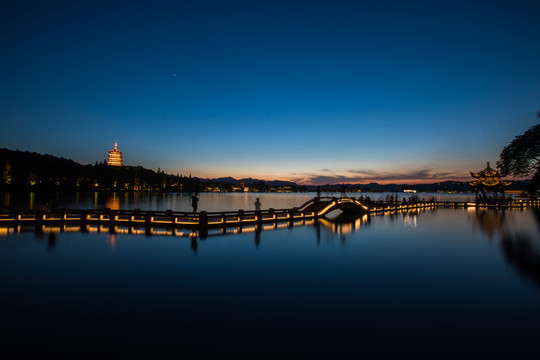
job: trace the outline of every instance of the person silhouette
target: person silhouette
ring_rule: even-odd
[[[255,206],[255,211],[261,211],[261,203],[259,199],[260,198],[256,198],[256,200],[254,204]]]
[[[198,206],[199,196],[198,198],[198,193],[195,193],[192,197],[192,201],[193,215],[196,215],[197,210]]]
[[[255,211],[261,211],[261,203],[258,197],[257,199],[254,204],[255,204]]]
[[[56,198],[53,196],[51,196],[49,200],[48,205],[47,207],[49,212],[57,211],[56,210]]]

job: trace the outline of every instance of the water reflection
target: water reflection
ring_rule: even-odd
[[[198,246],[197,238],[196,237],[192,237],[191,240],[191,248],[192,252],[196,255]]]
[[[20,209],[31,209],[41,204],[45,205],[52,196],[56,198],[58,207],[70,209],[101,209],[107,207],[114,208],[108,204],[113,202],[113,206],[123,210],[140,209],[159,211],[169,209],[175,211],[191,211],[191,195],[184,193],[163,193],[129,192],[112,193],[93,192],[57,193],[5,192],[0,193],[3,206]],[[235,211],[239,209],[249,210],[254,208],[254,200],[259,197],[263,208],[272,208],[279,209],[296,207],[315,197],[315,193],[201,193],[199,206],[200,210],[210,211]],[[470,194],[465,193],[461,194],[423,194],[426,199],[432,197],[439,201],[465,201],[470,200]],[[363,193],[364,196],[369,196],[373,201],[384,200],[388,197],[390,193]],[[340,192],[323,194],[332,197],[341,197]],[[346,195],[352,197],[358,197],[358,193],[347,193]]]
[[[506,260],[516,268],[520,273],[533,281],[538,286],[540,286],[540,249],[537,238],[535,242],[528,233],[508,233],[504,232],[502,237],[501,246]]]
[[[8,193],[5,193],[3,197],[3,206],[6,207],[10,207],[11,203],[11,195],[8,191]]]
[[[114,234],[109,234],[107,237],[107,241],[108,241],[112,252],[113,251],[114,251],[116,244],[116,235]]]
[[[36,193],[32,192],[30,193],[29,208],[30,209],[34,209],[35,207],[35,194]]]
[[[517,269],[519,273],[523,275],[532,281],[538,286],[540,286],[540,239],[536,236],[537,231],[531,227],[523,226],[518,227],[513,223],[512,212],[520,210],[513,210],[509,211],[492,209],[480,210],[478,209],[473,212],[473,218],[475,222],[475,226],[479,228],[487,234],[490,241],[494,238],[499,238],[501,250],[506,260]],[[540,210],[532,207],[531,211],[537,227],[540,227]]]
[[[261,240],[261,238],[262,226],[256,226],[255,233],[255,240],[254,238],[255,246],[258,248],[260,244]]]
[[[56,246],[57,241],[56,237],[56,233],[52,232],[51,231],[48,235],[47,240],[47,251],[50,252],[54,250]]]
[[[209,238],[253,233],[253,246],[258,249],[264,241],[266,232],[288,228],[302,227],[313,230],[314,238],[319,245],[322,239],[332,242],[337,239],[344,245],[349,237],[354,238],[358,232],[367,227],[371,227],[374,218],[384,220],[375,222],[379,226],[386,226],[384,222],[396,223],[399,218],[403,225],[402,229],[417,231],[421,215],[433,214],[433,211],[411,211],[409,212],[398,212],[388,215],[364,216],[353,218],[347,217],[342,214],[335,214],[330,219],[324,218],[313,220],[301,220],[244,226],[219,228],[204,230],[160,227],[113,226],[89,224],[73,224],[0,226],[0,236],[7,236],[27,232],[34,232],[37,238],[46,239],[46,252],[52,252],[58,245],[57,234],[71,232],[92,233],[106,233],[109,246],[112,252],[116,249],[118,235],[142,235],[146,237],[161,236],[186,237],[190,239],[189,248],[195,256],[199,250],[199,242]],[[537,235],[540,227],[540,212],[537,207],[526,210],[475,209],[467,211],[473,229],[480,230],[489,241],[498,244],[507,262],[538,286],[540,286],[540,239]]]
[[[486,232],[490,240],[496,235],[502,233],[504,229],[506,221],[506,214],[505,210],[489,209],[479,209],[471,208],[471,213],[473,213],[474,227]]]
[[[317,243],[320,243],[321,233],[321,228],[326,230],[331,236],[330,238],[338,237],[344,244],[347,237],[369,224],[370,220],[370,216],[366,215],[353,217],[341,214],[338,216],[330,219],[324,218],[318,219],[316,225]]]
[[[313,227],[316,232],[317,243],[320,243],[322,230],[326,231],[330,238],[339,237],[344,244],[345,238],[369,224],[370,216],[364,215],[359,217],[341,216],[332,219],[322,218],[316,220],[312,219],[304,219],[264,224],[248,225],[207,229],[189,229],[165,227],[121,226],[113,226],[93,224],[68,224],[0,226],[0,236],[6,236],[18,233],[33,232],[38,236],[49,235],[48,250],[52,250],[56,245],[56,234],[70,232],[93,233],[106,233],[108,242],[112,251],[116,248],[116,234],[155,236],[187,237],[191,239],[191,249],[195,255],[198,249],[198,241],[204,240],[209,237],[215,237],[254,233],[254,246],[259,247],[262,241],[262,233],[274,230],[297,227]]]
[[[112,196],[108,197],[107,200],[106,204],[106,208],[109,208],[113,210],[120,210],[120,195],[113,193]]]
[[[417,226],[417,213],[406,213],[404,216],[403,221],[404,219],[404,227],[408,229],[415,229]]]
[[[247,225],[206,229],[191,229],[164,227],[146,227],[142,225],[130,226],[94,224],[70,224],[64,223],[52,225],[48,224],[42,225],[20,225],[0,226],[0,235],[6,236],[13,233],[34,232],[38,234],[68,232],[97,233],[106,233],[110,235],[109,240],[112,250],[115,246],[115,234],[123,234],[153,236],[165,236],[186,237],[203,240],[209,237],[254,233],[254,243],[257,248],[262,242],[261,232],[299,226],[314,227],[316,234],[317,243],[320,243],[323,231],[329,235],[328,239],[339,238],[344,244],[347,237],[352,235],[360,229],[369,225],[373,216],[389,218],[392,223],[402,218],[405,228],[416,228],[418,215],[431,210],[425,210],[400,210],[392,213],[373,215],[348,215],[338,211],[327,217],[316,219],[300,219],[262,224]],[[118,207],[119,197],[108,197],[108,204],[111,208]],[[192,246],[194,254],[198,250],[195,242]]]

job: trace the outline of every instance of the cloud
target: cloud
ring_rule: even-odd
[[[372,180],[376,179],[381,180],[397,180],[404,179],[435,180],[443,178],[445,179],[452,178],[462,178],[462,176],[456,176],[456,174],[452,172],[438,172],[428,168],[428,169],[415,170],[406,172],[385,172],[370,170],[349,170],[349,172],[355,174],[360,177],[365,179]]]
[[[402,172],[380,171],[369,169],[354,169],[348,170],[346,175],[333,173],[330,169],[325,169],[319,172],[298,174],[297,172],[293,181],[316,185],[346,183],[364,183],[371,182],[386,183],[404,181],[408,183],[423,183],[431,180],[433,182],[453,180],[458,181],[463,181],[465,176],[451,172],[441,172],[430,168]]]

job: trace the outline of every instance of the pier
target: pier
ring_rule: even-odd
[[[190,229],[207,229],[268,223],[289,222],[321,218],[338,209],[348,216],[379,215],[391,213],[424,209],[449,208],[470,208],[521,209],[532,206],[538,206],[540,202],[536,200],[516,201],[503,204],[486,204],[471,202],[422,202],[414,204],[399,204],[376,202],[368,205],[354,198],[321,197],[312,199],[298,208],[287,209],[245,210],[214,212],[202,211],[194,214],[190,212],[178,212],[170,210],[161,211],[127,210],[114,210],[106,208],[100,210],[60,209],[48,212],[32,210],[11,211],[4,213],[0,213],[0,225],[22,225],[82,224],[120,226],[185,228]]]

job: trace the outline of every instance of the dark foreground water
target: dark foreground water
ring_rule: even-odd
[[[382,358],[536,358],[540,353],[540,222],[538,210],[487,211],[439,209],[435,211],[377,216],[342,225],[325,222],[272,229],[245,228],[243,233],[209,237],[205,239],[175,236],[66,232],[37,234],[0,229],[0,303],[2,352],[6,354],[109,357],[135,355],[156,356],[195,356],[296,358],[301,355]]]

